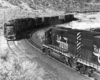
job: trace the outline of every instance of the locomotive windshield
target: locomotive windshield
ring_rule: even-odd
[[[13,26],[8,26],[7,28],[6,26],[6,31],[8,35],[12,35],[14,33]]]
[[[8,39],[6,40],[11,40],[15,39],[15,36],[14,27],[10,25],[6,25],[5,28],[4,33],[5,31],[5,37]]]

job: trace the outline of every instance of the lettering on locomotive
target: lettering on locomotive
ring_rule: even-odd
[[[64,49],[68,50],[68,46],[67,39],[66,37],[62,37],[65,41],[66,42],[61,41],[61,36],[58,36],[57,34],[57,40],[55,40],[59,43],[59,47]]]
[[[95,45],[93,45],[94,49],[94,50],[93,54],[98,57],[98,61],[100,64],[100,48],[96,48],[98,47]]]

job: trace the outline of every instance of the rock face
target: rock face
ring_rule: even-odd
[[[89,11],[87,10],[92,11],[98,11],[100,9],[100,5],[98,4],[100,1],[98,0],[5,0],[14,5],[20,6],[18,7],[23,8],[21,5],[24,3],[31,8],[35,10],[40,9],[44,10],[45,9],[47,8],[55,10],[59,10],[62,11],[60,10],[67,11],[85,11],[83,10]]]

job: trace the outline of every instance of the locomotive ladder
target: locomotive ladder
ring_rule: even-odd
[[[77,33],[77,37],[76,50],[76,55],[77,53],[76,57],[77,59],[80,55],[81,53],[81,32],[79,32]]]

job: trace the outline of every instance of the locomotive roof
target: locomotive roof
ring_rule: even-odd
[[[73,33],[73,32],[77,33],[78,32],[83,32],[81,33],[86,34],[94,36],[100,35],[100,32],[97,32],[93,30],[85,30],[75,29],[63,27],[58,27],[61,25],[54,27],[55,29],[64,31],[68,31],[69,29],[69,32]]]
[[[66,30],[71,29],[71,28],[59,27],[55,27],[55,29]]]
[[[19,19],[15,19],[15,21],[27,20],[34,20],[34,18],[17,18]]]

